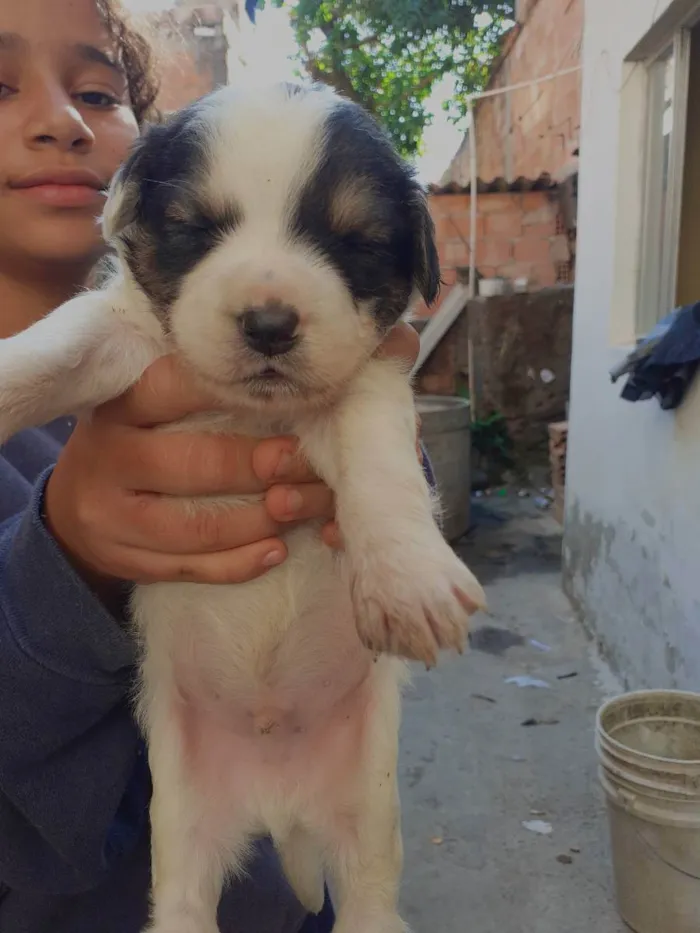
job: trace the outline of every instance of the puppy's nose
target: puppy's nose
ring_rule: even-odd
[[[299,315],[294,307],[276,302],[271,302],[262,306],[247,308],[240,319],[240,324],[245,340],[249,347],[257,352],[269,357],[287,353],[297,341],[297,329],[299,322]]]

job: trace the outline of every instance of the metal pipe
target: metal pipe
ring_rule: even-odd
[[[476,296],[476,256],[477,234],[477,190],[478,186],[477,173],[476,127],[473,97],[469,97],[468,110],[470,121],[469,129],[470,199],[470,231],[469,254],[469,290],[471,299]]]
[[[473,97],[468,102],[470,122],[469,130],[470,148],[470,229],[469,262],[469,295],[472,300],[477,295],[476,282],[477,213],[477,195],[478,183],[476,126]],[[476,382],[474,368],[474,356],[473,339],[469,317],[469,302],[467,308],[467,340],[468,362],[468,381],[470,400],[470,417],[472,422],[476,421],[477,414],[478,400],[476,396]]]
[[[574,66],[555,72],[533,79],[482,92],[478,92],[470,95],[470,101],[483,99],[493,97],[506,92],[513,91],[537,85],[544,82],[566,75],[576,73],[582,71],[582,66]]]

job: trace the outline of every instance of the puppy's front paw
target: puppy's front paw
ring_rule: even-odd
[[[462,650],[470,616],[486,606],[484,591],[476,579],[435,529],[434,533],[424,532],[419,540],[361,555],[360,560],[351,561],[351,590],[359,637],[370,650],[422,661],[430,668],[436,663],[438,652],[445,649]]]

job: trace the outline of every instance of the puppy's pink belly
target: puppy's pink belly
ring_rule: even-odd
[[[256,814],[263,820],[268,802],[290,796],[321,813],[338,812],[360,760],[369,699],[368,673],[371,662],[361,672],[360,680],[342,696],[326,699],[323,693],[334,693],[331,685],[300,693],[296,703],[290,703],[288,694],[263,691],[251,705],[181,697],[176,701],[178,718],[184,743],[185,765],[192,784],[207,802],[207,809],[212,816]]]

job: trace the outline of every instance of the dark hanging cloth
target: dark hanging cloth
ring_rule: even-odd
[[[631,402],[644,401],[656,396],[662,409],[667,410],[677,408],[683,400],[700,364],[700,302],[677,309],[660,321],[650,333],[640,340],[636,348],[621,364],[611,371],[611,378],[614,384],[623,374],[629,376],[621,392],[621,398]]]

